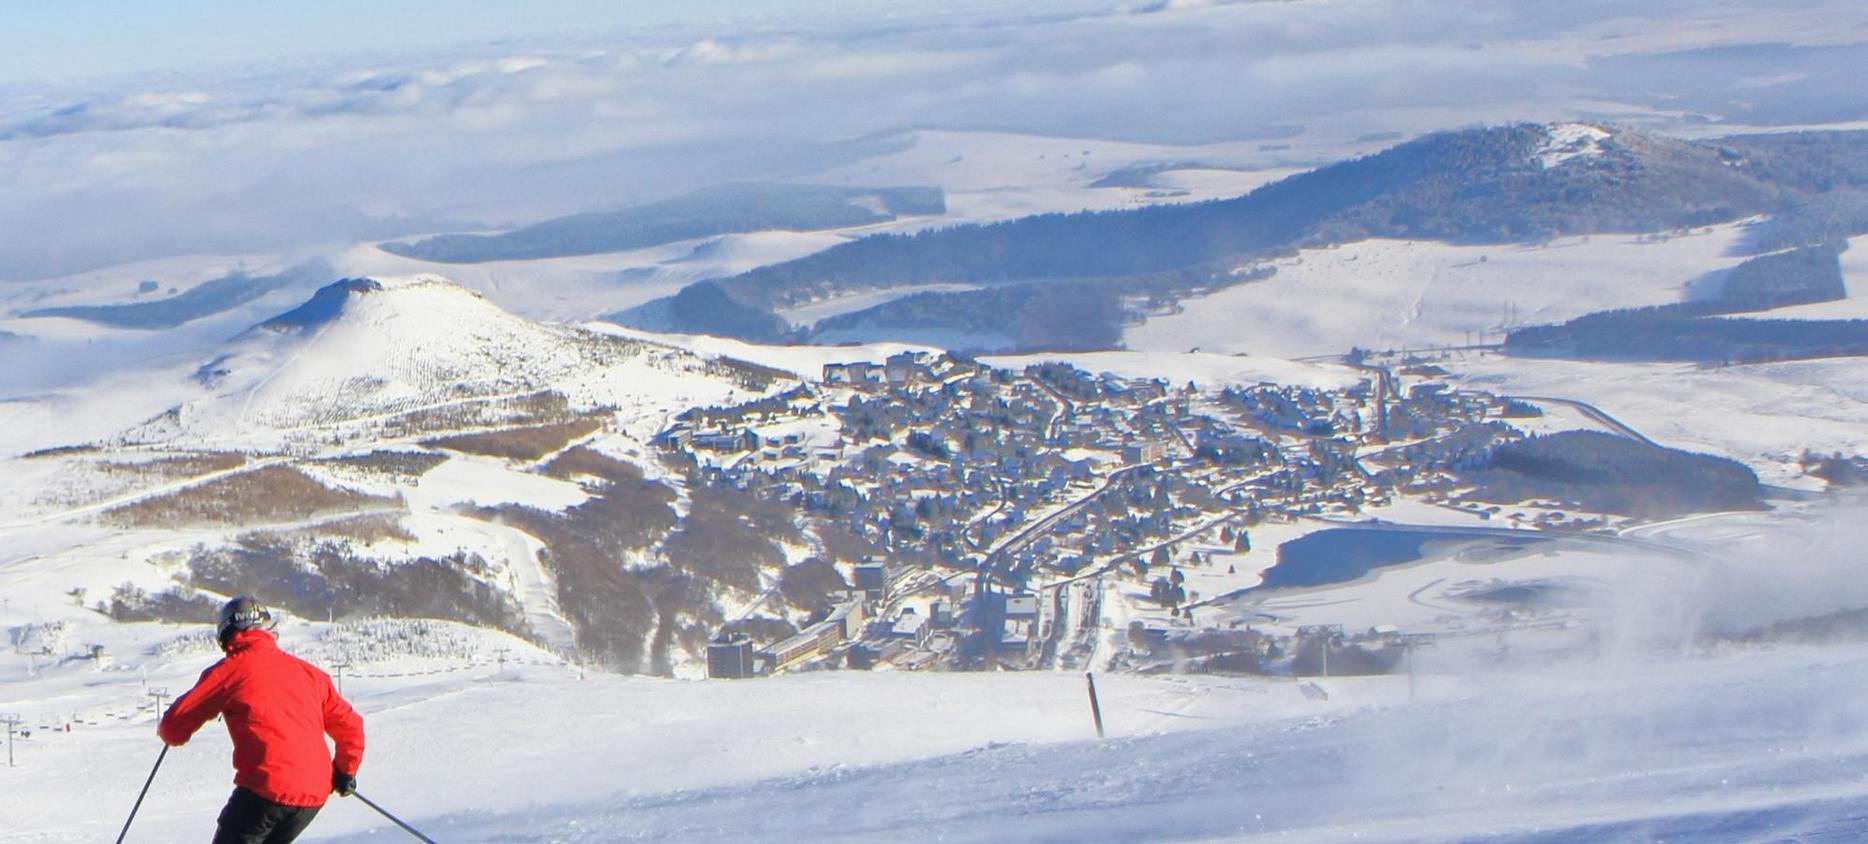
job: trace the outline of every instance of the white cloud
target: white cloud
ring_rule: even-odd
[[[825,145],[909,126],[973,128],[1173,141],[1250,137],[1269,128],[1359,124],[1354,132],[1425,130],[1417,115],[1498,115],[1535,102],[1539,119],[1623,104],[1628,112],[1652,111],[1658,95],[1715,115],[1729,92],[1769,87],[1775,97],[1860,89],[1834,66],[1772,67],[1777,58],[1669,58],[1654,51],[1739,45],[1760,32],[1782,42],[1834,44],[1835,33],[1868,23],[1868,11],[1840,0],[1806,0],[1764,10],[1745,0],[1581,0],[1558,7],[1521,0],[1471,7],[1423,0],[1305,0],[1301,2],[1157,3],[1150,14],[1076,13],[1082,3],[1004,11],[844,18],[836,27],[787,27],[770,22],[707,33],[669,31],[560,43],[531,42],[425,55],[371,55],[259,68],[180,72],[87,87],[0,89],[1,279],[39,276],[170,249],[304,245],[382,233],[358,208],[393,209],[407,215],[507,222],[634,201],[718,182],[762,178],[821,162]],[[1736,103],[1750,120],[1769,120],[1768,109]],[[1656,41],[1656,29],[1688,34]]]
[[[671,65],[688,64],[743,64],[771,62],[798,56],[806,51],[798,42],[787,40],[745,43],[719,40],[714,38],[704,38],[665,56],[662,63]]]

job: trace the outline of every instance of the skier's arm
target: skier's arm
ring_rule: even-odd
[[[323,714],[325,732],[335,741],[336,749],[333,766],[336,770],[354,777],[361,764],[364,747],[363,719],[335,690],[325,676],[326,691]]]
[[[208,721],[220,714],[226,702],[227,690],[224,682],[225,672],[218,671],[224,663],[219,663],[203,672],[195,686],[174,701],[158,725],[158,735],[169,746],[182,746]]]

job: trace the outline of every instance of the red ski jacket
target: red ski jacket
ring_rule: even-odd
[[[208,720],[223,714],[234,745],[235,783],[277,804],[304,807],[322,806],[332,791],[333,766],[353,776],[360,766],[364,744],[363,719],[338,695],[327,673],[281,650],[270,632],[248,629],[235,634],[227,646],[227,657],[205,670],[195,686],[174,701],[158,726],[159,737],[170,746],[184,745]],[[327,733],[336,742],[335,762],[324,741]]]

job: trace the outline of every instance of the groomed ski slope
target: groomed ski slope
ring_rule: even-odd
[[[1502,840],[1530,842],[1858,840],[1868,833],[1867,714],[1857,705],[1864,659],[1838,652],[1811,651],[1794,654],[1745,654],[1707,662],[1633,664],[1558,675],[1427,681],[1434,700],[1406,706],[1395,700],[1352,710],[1323,704],[1313,717],[1289,717],[1290,685],[1193,683],[1217,700],[1200,715],[1180,714],[1215,729],[1121,736],[1102,742],[991,744],[961,753],[878,767],[830,766],[742,785],[726,785],[563,808],[457,813],[429,819],[430,833],[448,841],[556,842],[615,841],[1116,841],[1137,840],[1422,841]],[[1331,687],[1380,699],[1400,678],[1324,682]],[[1116,721],[1143,714],[1116,710]]]
[[[1095,741],[1078,674],[809,674],[750,681],[685,682],[597,676],[533,663],[423,678],[351,677],[346,686],[369,722],[370,748],[360,780],[364,793],[442,842],[749,841],[1369,841],[1858,840],[1868,832],[1868,709],[1859,705],[1868,659],[1859,648],[1840,646],[1629,658],[1558,667],[1451,671],[1424,658],[1417,699],[1409,701],[1406,676],[1317,680],[1330,699],[1315,701],[1286,679],[1098,677],[1110,738]],[[119,826],[158,749],[148,714],[21,743],[21,767],[0,770],[9,842],[107,840]],[[203,836],[228,789],[227,738],[211,723],[189,746],[169,753],[129,840],[190,840]],[[354,799],[329,805],[304,841],[400,841],[403,835]],[[96,685],[66,688],[53,704],[97,695]],[[106,680],[133,695],[135,677]],[[187,671],[178,663],[151,676]]]

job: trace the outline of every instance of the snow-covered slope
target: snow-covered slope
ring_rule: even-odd
[[[1204,350],[1284,357],[1342,354],[1352,348],[1379,349],[1499,342],[1510,326],[1561,321],[1595,311],[1683,301],[1690,281],[1738,262],[1730,254],[1743,235],[1743,224],[1732,224],[1659,238],[1602,235],[1559,239],[1546,244],[1462,246],[1423,241],[1372,240],[1307,251],[1276,262],[1278,272],[1268,280],[1244,284],[1183,302],[1179,313],[1153,317],[1123,334],[1127,348],[1150,351]]]
[[[1868,833],[1859,768],[1868,760],[1862,717],[1845,702],[1860,691],[1861,656],[1840,650],[1762,654],[1606,671],[1469,678],[1429,676],[1422,701],[1407,703],[1402,679],[1327,681],[1333,700],[1308,704],[1289,684],[1192,680],[1157,706],[1129,692],[1108,707],[1112,719],[1132,719],[1106,742],[984,744],[971,751],[874,767],[835,762],[745,784],[724,776],[718,785],[561,808],[455,812],[425,818],[430,831],[449,840],[530,842],[661,841],[1247,841],[1729,841],[1854,840]],[[1026,689],[1003,680],[1002,700]],[[947,683],[930,679],[930,696]]]
[[[483,509],[512,506],[558,515],[599,495],[618,477],[633,478],[644,496],[637,514],[666,533],[675,514],[661,503],[678,495],[655,480],[668,474],[652,458],[648,440],[685,409],[757,395],[786,379],[784,374],[657,342],[524,319],[441,277],[412,277],[336,281],[297,307],[253,327],[208,356],[157,365],[100,382],[2,404],[10,454],[0,465],[9,481],[0,492],[0,594],[44,623],[97,624],[121,596],[140,606],[134,590],[166,595],[179,584],[218,594],[234,587],[201,582],[203,561],[218,553],[248,553],[258,543],[285,550],[286,563],[335,583],[337,567],[361,566],[416,590],[398,599],[405,608],[432,601],[424,611],[523,633],[560,654],[577,649],[540,526],[528,533]],[[662,533],[649,532],[630,545],[635,565],[651,558]],[[551,459],[567,455],[578,470],[552,470]],[[313,565],[313,549],[335,556]]]
[[[1798,464],[1802,452],[1860,454],[1868,449],[1868,359],[1853,357],[1743,365],[1709,369],[1670,363],[1604,363],[1516,358],[1487,354],[1473,355],[1452,365],[1459,383],[1478,389],[1521,395],[1558,395],[1592,404],[1663,445],[1731,457],[1752,466],[1766,483],[1820,487],[1822,482],[1804,475]]]
[[[1323,679],[1097,676],[1108,740],[1095,741],[1081,676],[1067,673],[993,674],[819,673],[750,681],[679,682],[583,674],[510,640],[430,626],[410,645],[362,648],[344,680],[370,731],[361,791],[439,841],[1254,841],[1366,841],[1855,840],[1868,832],[1860,767],[1868,761],[1859,697],[1868,661],[1854,645],[1651,654],[1565,666],[1457,668],[1427,652],[1412,687],[1407,676]],[[135,630],[140,639],[166,643],[152,654],[121,647],[116,663],[100,672],[87,662],[48,668],[28,680],[18,654],[0,654],[0,709],[23,712],[31,735],[15,742],[18,767],[0,769],[10,840],[47,843],[99,840],[118,829],[157,754],[148,689],[182,690],[213,653],[171,631]],[[188,746],[169,752],[132,829],[131,840],[183,840],[204,834],[229,788],[226,732],[212,723]],[[397,841],[402,834],[356,800],[333,800],[304,840]],[[295,622],[286,628],[287,647],[326,665],[344,649],[343,631]]]
[[[343,280],[324,288],[303,305],[247,331],[190,374],[201,394],[125,435],[129,442],[272,445],[338,436],[361,437],[399,419],[412,431],[442,429],[516,416],[548,394],[560,395],[573,408],[636,408],[655,415],[677,405],[723,399],[737,390],[728,378],[699,376],[707,361],[683,351],[517,317],[477,294],[436,275]]]
[[[572,321],[631,307],[669,293],[700,279],[729,276],[760,266],[802,257],[878,227],[865,226],[831,232],[766,231],[679,242],[636,250],[571,257],[464,264],[442,264],[389,254],[370,244],[359,244],[341,252],[332,262],[344,273],[367,276],[440,274],[497,302],[500,306],[528,318]]]

